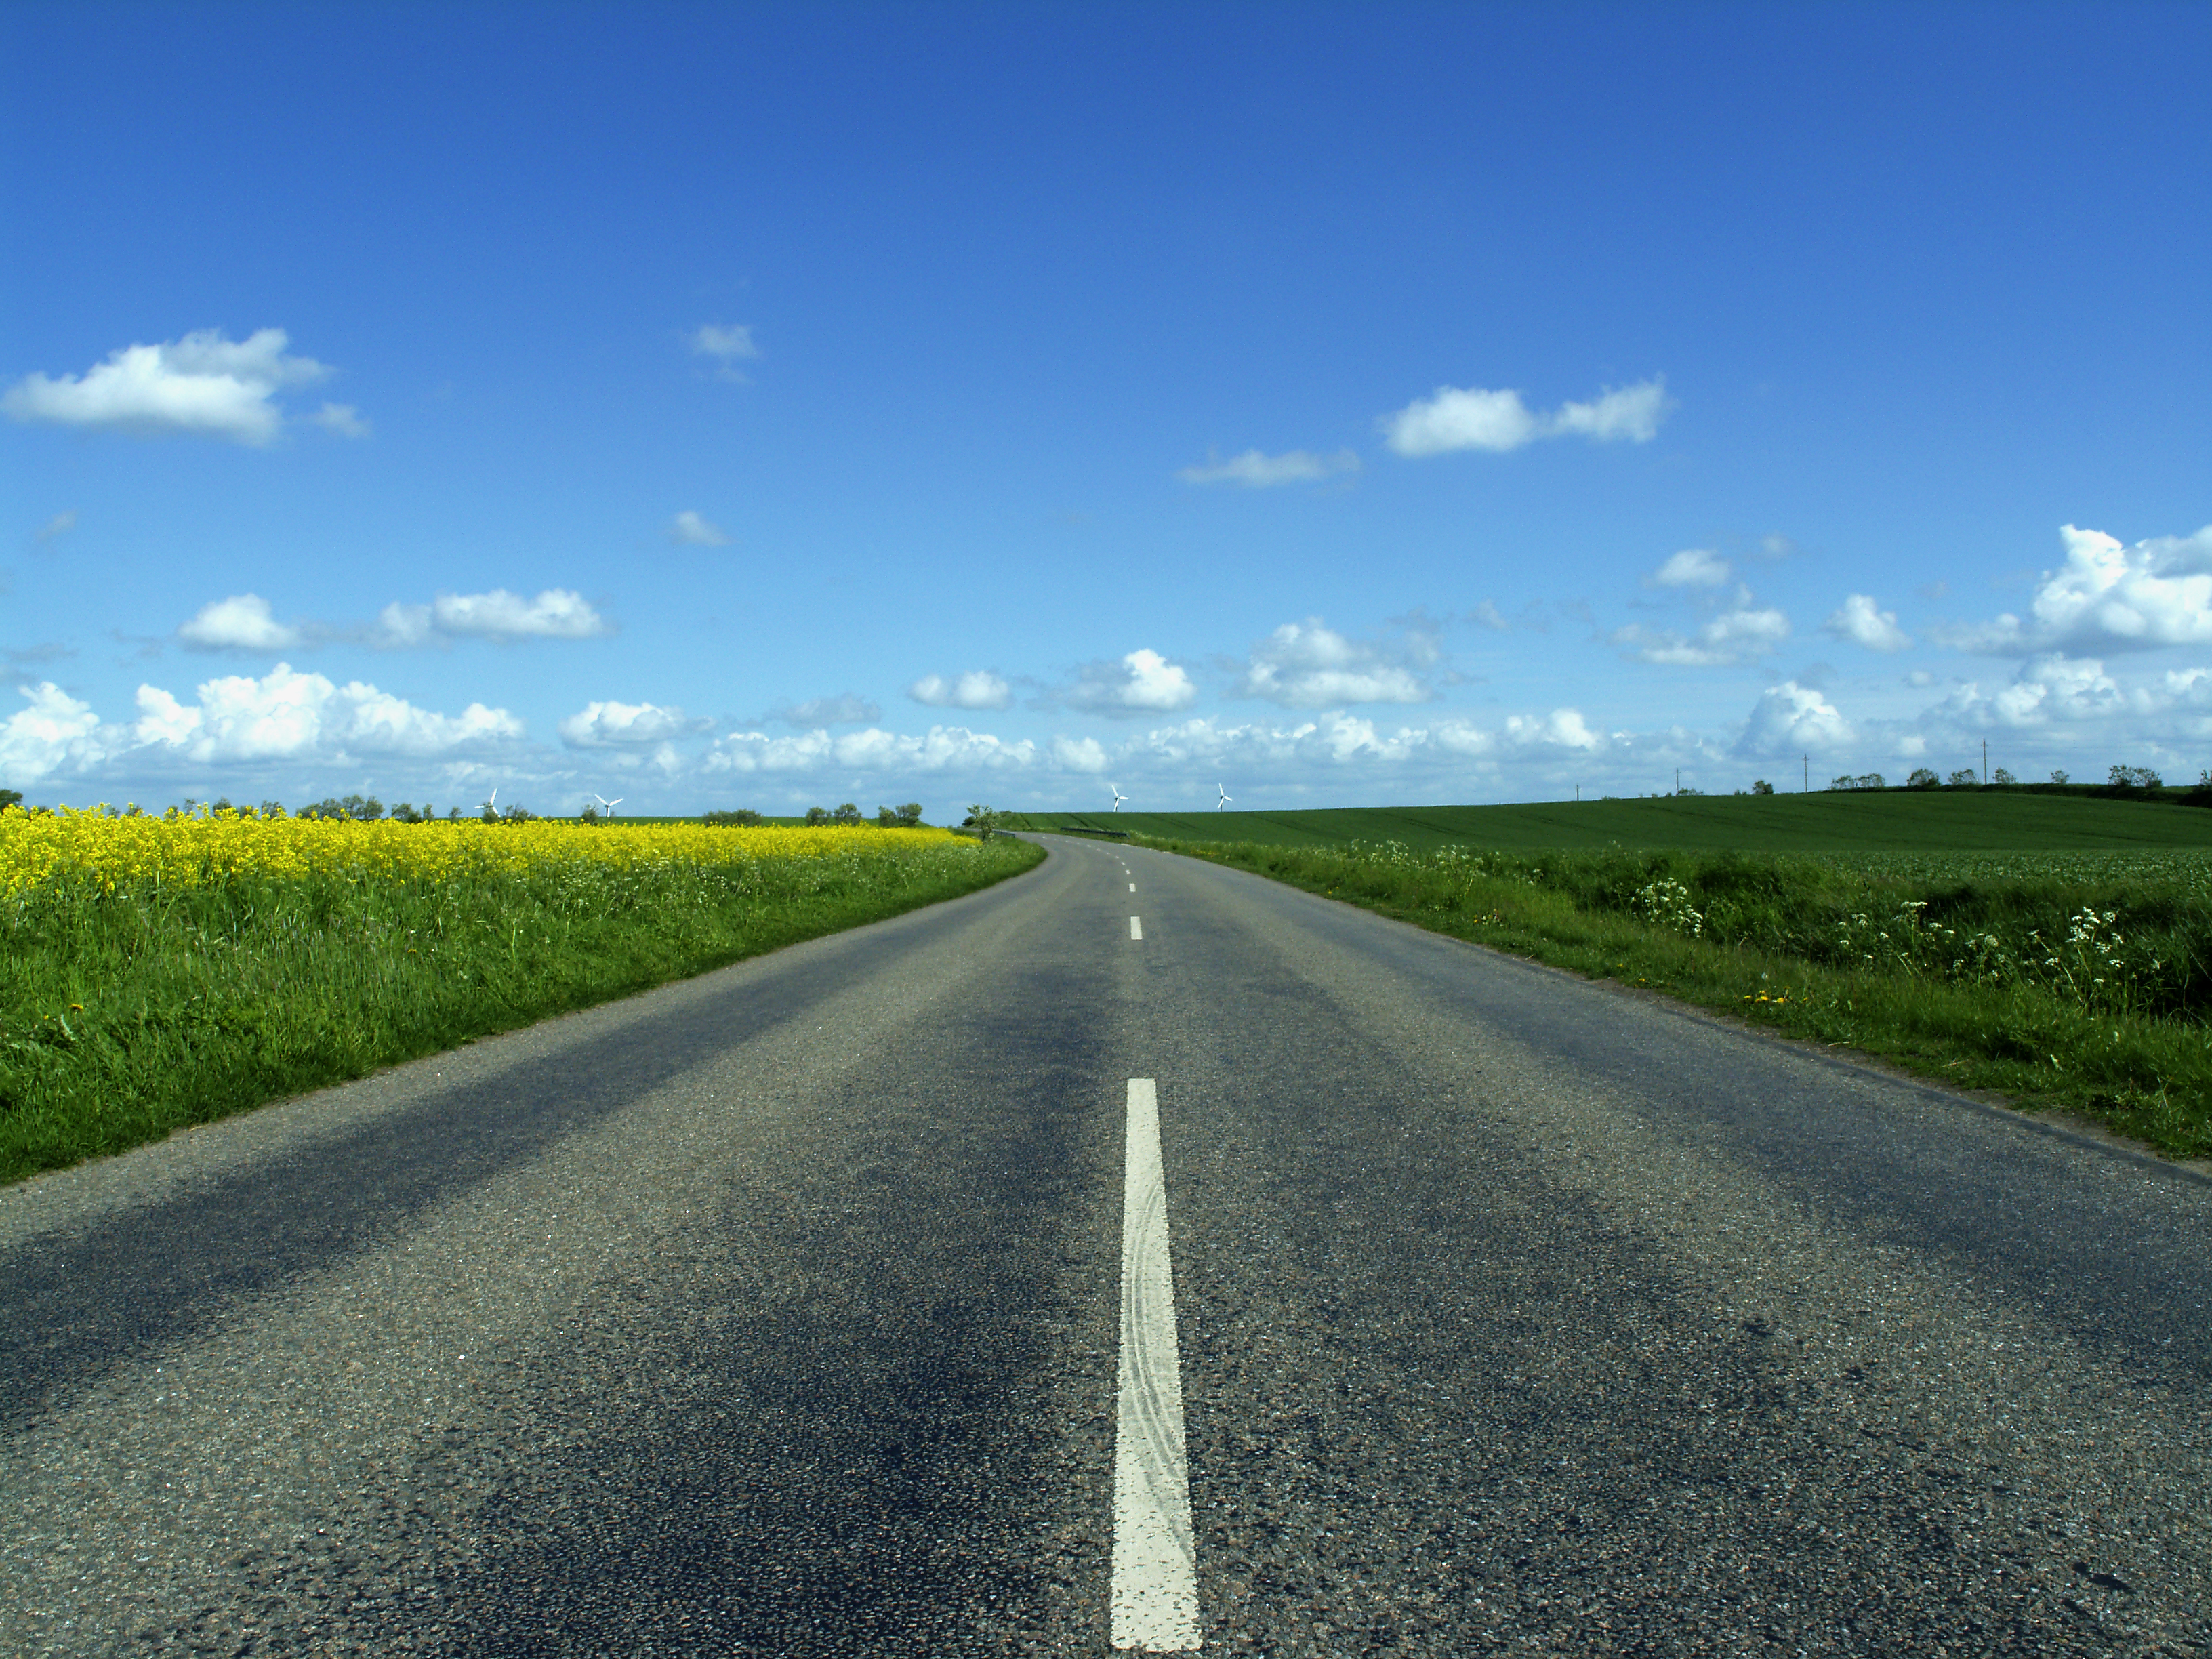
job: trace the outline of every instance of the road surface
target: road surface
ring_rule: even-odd
[[[1,1193],[0,1650],[13,1654],[1095,1654],[1137,1649],[1261,1654],[2203,1653],[2212,1642],[2212,1186],[1621,990],[1581,982],[1237,872],[1110,845],[1056,838],[1041,870],[982,894],[465,1049]]]

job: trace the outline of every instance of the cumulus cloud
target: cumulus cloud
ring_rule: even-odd
[[[264,328],[240,343],[230,341],[217,330],[198,331],[172,343],[125,346],[81,376],[31,374],[9,389],[0,404],[17,421],[116,428],[145,434],[181,433],[214,437],[258,447],[270,442],[282,428],[284,416],[276,397],[281,391],[320,380],[332,371],[311,358],[288,355],[289,336],[282,328]],[[354,411],[345,408],[345,420],[358,422]]]
[[[1647,586],[1667,587],[1717,587],[1727,583],[1732,573],[1729,562],[1713,550],[1692,548],[1676,551],[1645,580]]]
[[[1971,650],[1998,653],[2092,649],[2122,651],[2172,646],[2212,644],[2212,525],[2189,537],[2159,537],[2126,546],[2106,533],[2067,525],[2059,531],[2067,557],[2057,571],[2044,573],[2027,618],[2003,613],[1992,624],[1954,634],[1948,641]]]
[[[1895,613],[1880,610],[1876,600],[1870,596],[1853,593],[1823,624],[1823,631],[1833,636],[1852,641],[1869,650],[1890,653],[1912,645],[1911,636],[1899,627]]]
[[[33,533],[33,540],[40,545],[47,544],[72,531],[76,526],[77,514],[75,509],[67,509],[55,514]]]
[[[1735,750],[1745,757],[1786,756],[1820,748],[1832,752],[1855,742],[1855,732],[1843,716],[1820,692],[1792,680],[1766,689],[1754,704]]]
[[[1210,453],[1206,464],[1182,468],[1175,475],[1182,481],[1195,484],[1230,483],[1249,488],[1264,488],[1318,481],[1337,475],[1359,471],[1359,457],[1348,448],[1327,456],[1297,449],[1272,457],[1255,448],[1224,461]]]
[[[466,636],[506,641],[529,638],[581,639],[609,635],[615,630],[580,593],[558,588],[545,590],[530,599],[501,588],[480,594],[441,594],[428,605],[391,604],[380,613],[374,642],[389,647],[422,646]]]
[[[1060,699],[1070,706],[1097,713],[1127,714],[1170,711],[1188,707],[1198,696],[1198,689],[1185,670],[1152,649],[1141,647],[1126,654],[1118,662],[1087,664],[1079,670],[1077,683],[1061,693]]]
[[[68,775],[86,770],[105,759],[111,750],[100,720],[89,704],[74,699],[50,681],[17,689],[29,706],[15,711],[0,728],[0,774],[19,788],[33,786],[52,776]]]
[[[709,729],[711,721],[687,717],[680,708],[595,701],[559,723],[558,732],[566,746],[581,749],[617,748],[641,749],[665,744],[675,738]]]
[[[775,737],[757,732],[728,734],[717,741],[707,754],[702,769],[709,773],[817,773],[833,770],[895,774],[1024,769],[1037,764],[1040,751],[1032,741],[1010,742],[962,726],[933,726],[926,735],[898,734],[874,727],[839,736],[823,729],[794,737]]]
[[[1752,606],[1747,592],[1736,606],[1711,617],[1692,635],[1633,624],[1614,630],[1610,641],[1636,659],[1668,665],[1722,665],[1754,659],[1775,649],[1790,635],[1787,616],[1777,608]]]
[[[1489,630],[1498,632],[1509,631],[1511,625],[1492,600],[1486,599],[1478,604],[1468,615],[1468,620]]]
[[[988,671],[975,670],[949,678],[933,673],[923,676],[907,689],[908,696],[925,706],[969,709],[999,709],[1009,706],[1012,692],[1007,682]]]
[[[829,726],[871,724],[881,719],[881,708],[872,700],[850,693],[832,696],[817,697],[772,710],[764,717],[801,730]]]
[[[265,677],[225,677],[202,683],[189,705],[165,689],[143,684],[137,693],[137,719],[131,722],[104,722],[90,708],[48,683],[21,690],[28,704],[0,728],[0,769],[28,783],[88,774],[119,761],[148,767],[182,762],[199,765],[304,760],[343,763],[362,755],[438,757],[487,750],[522,737],[522,723],[507,711],[473,702],[457,717],[423,709],[365,682],[339,685],[317,673],[301,673],[280,662]]]
[[[1650,441],[1673,404],[1665,395],[1663,376],[1621,388],[1606,388],[1597,398],[1587,403],[1569,402],[1549,416],[1529,410],[1518,391],[1441,386],[1428,398],[1417,400],[1380,422],[1390,448],[1402,456],[1422,457],[1468,449],[1504,453],[1544,438],[1577,434],[1595,441]]]
[[[747,378],[737,366],[741,362],[757,359],[761,354],[752,337],[750,325],[702,325],[686,336],[686,343],[693,354],[713,362],[717,377],[741,384]]]
[[[1406,644],[1395,647],[1351,640],[1327,628],[1317,617],[1303,623],[1285,623],[1255,647],[1231,695],[1265,699],[1291,708],[1316,708],[1362,703],[1414,703],[1431,700],[1434,692],[1415,668],[1435,661],[1434,635],[1417,632]]]
[[[287,650],[303,642],[301,629],[276,621],[267,601],[251,592],[210,602],[176,630],[179,641],[189,647],[204,650]]]
[[[724,530],[692,509],[678,513],[665,532],[670,540],[679,544],[713,547],[729,545],[731,538]]]
[[[2130,712],[2154,712],[2165,700],[2139,696],[2131,702],[2099,659],[2070,658],[2054,653],[2023,663],[2010,683],[1985,694],[1976,682],[1965,683],[1927,712],[1930,723],[2026,728],[2098,720]]]
[[[1588,751],[1600,748],[1605,741],[1602,736],[1591,729],[1579,710],[1564,707],[1541,717],[1510,716],[1504,729],[1508,740],[1521,747],[1546,746],[1567,750]]]

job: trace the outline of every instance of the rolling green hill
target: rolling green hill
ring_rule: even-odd
[[[1419,849],[1449,843],[1516,851],[1605,848],[1779,851],[2016,851],[2212,847],[2212,811],[2164,802],[2023,789],[1841,791],[1760,796],[1690,796],[1498,805],[1229,811],[1006,814],[1005,826],[1013,829],[1118,830],[1169,838],[1313,846],[1395,840]]]

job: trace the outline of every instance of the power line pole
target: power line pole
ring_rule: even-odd
[[[1985,787],[1989,781],[1988,745],[1986,738],[1981,742],[1984,752],[1983,782]]]
[[[1803,793],[1809,793],[1809,754],[1807,753],[1801,757],[1803,763],[1804,773]]]

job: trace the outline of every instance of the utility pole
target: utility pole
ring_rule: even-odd
[[[1804,778],[1802,793],[1809,793],[1809,753],[1802,756],[1804,769]]]
[[[1989,781],[1988,747],[1986,737],[1981,741],[1984,752],[1983,782],[1986,787]]]
[[[1674,793],[1679,796],[1680,790],[1680,769],[1678,766],[1674,772],[1675,784]]]

